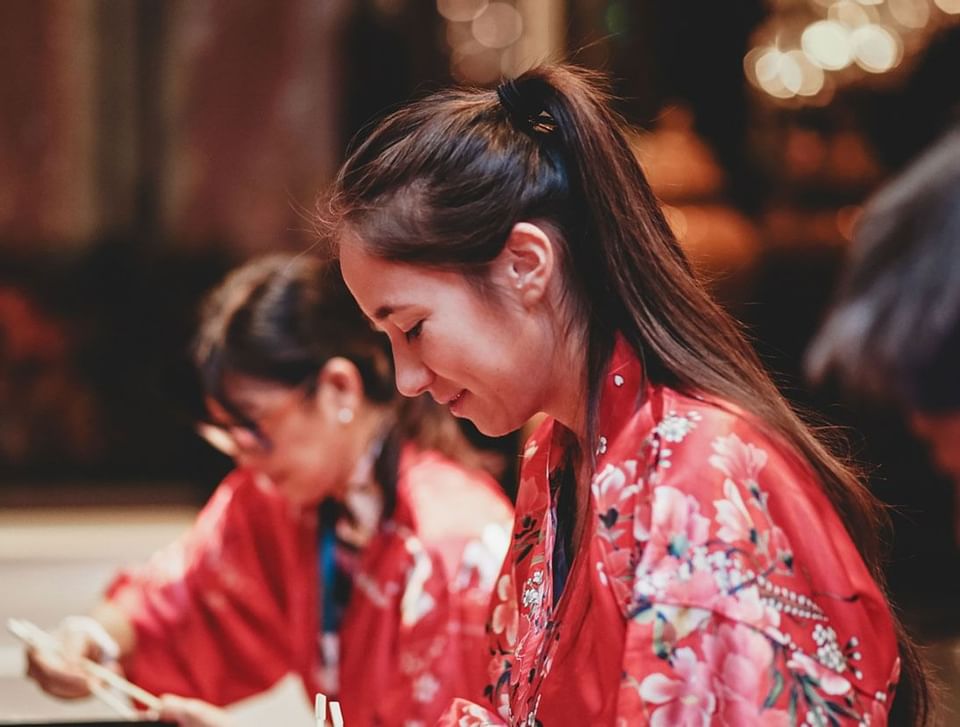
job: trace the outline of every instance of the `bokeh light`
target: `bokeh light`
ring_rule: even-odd
[[[944,12],[950,14],[960,14],[960,0],[934,0],[934,2],[939,9]]]
[[[437,8],[439,13],[448,20],[456,22],[462,22],[471,21],[482,13],[488,4],[488,0],[437,0]]]
[[[900,62],[902,55],[902,48],[899,38],[887,28],[876,24],[870,24],[856,29],[851,35],[855,61],[864,70],[871,73],[881,73],[891,70]]]
[[[890,14],[896,22],[905,28],[918,29],[925,27],[930,20],[930,7],[927,0],[888,0],[887,4]]]
[[[482,45],[488,48],[499,49],[508,47],[517,41],[523,33],[523,21],[521,15],[513,6],[503,2],[492,2],[472,21],[472,32],[477,41]]]
[[[796,49],[785,53],[786,58],[785,62],[790,69],[790,78],[782,77],[785,86],[796,95],[811,97],[817,95],[824,86],[824,73],[822,69],[811,61],[807,54],[800,50]],[[794,85],[797,74],[800,81]]]
[[[834,20],[822,20],[811,24],[803,32],[801,40],[802,48],[812,61],[822,68],[830,70],[840,70],[848,66],[853,61],[850,33],[845,26]]]
[[[828,18],[837,22],[851,29],[855,29],[861,27],[870,23],[875,12],[874,8],[870,7],[865,7],[851,0],[841,0],[831,5],[828,11]]]
[[[795,63],[788,62],[785,54],[773,47],[762,50],[757,56],[754,63],[754,72],[758,86],[768,94],[777,98],[786,99],[794,97],[797,93],[789,89],[782,79],[786,77],[791,84],[799,88],[800,82],[800,72]]]
[[[467,82],[483,84],[496,82],[502,75],[500,54],[497,50],[485,47],[475,40],[471,40],[458,46],[452,53],[451,62],[451,70],[456,79]]]

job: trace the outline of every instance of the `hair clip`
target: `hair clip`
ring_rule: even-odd
[[[538,98],[531,99],[531,94],[528,90],[524,93],[515,79],[507,79],[500,83],[496,89],[497,97],[513,123],[518,129],[530,134],[548,134],[556,129],[556,122],[547,110],[543,108],[542,99]],[[531,83],[527,82],[523,86],[527,89]]]

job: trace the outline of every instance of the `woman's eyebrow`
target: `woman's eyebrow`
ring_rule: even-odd
[[[376,321],[381,321],[396,313],[399,310],[401,310],[409,306],[403,305],[396,306],[392,305],[382,305],[374,311],[373,318]]]

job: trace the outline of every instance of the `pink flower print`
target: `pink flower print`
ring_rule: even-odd
[[[718,714],[722,716],[722,724],[746,726],[760,724],[760,708],[769,690],[769,675],[774,656],[773,648],[766,637],[754,629],[738,623],[722,623],[715,633],[705,635],[703,639],[703,655],[711,670],[714,690],[718,700]]]
[[[824,693],[833,696],[839,696],[847,694],[852,689],[849,681],[834,671],[824,666],[809,656],[798,650],[793,652],[786,666],[794,672],[801,672],[813,680]]]
[[[745,443],[734,433],[724,437],[717,437],[711,445],[715,453],[709,459],[710,464],[721,471],[736,482],[749,486],[756,489],[760,471],[764,468],[767,462],[768,456],[766,451],[749,443]]]
[[[499,720],[488,712],[487,710],[475,704],[470,703],[462,706],[457,723],[458,727],[484,727],[491,725],[499,724]]]
[[[664,674],[656,673],[648,675],[640,685],[640,695],[643,700],[652,704],[661,705],[654,710],[650,723],[652,727],[707,727],[716,706],[716,698],[711,690],[710,670],[706,664],[698,661],[692,649],[684,647],[674,652],[673,669],[679,679],[672,679]]]
[[[638,569],[634,587],[634,595],[651,600],[675,601],[680,603],[704,605],[714,603],[723,596],[719,589],[714,576],[709,570],[692,568],[689,562],[682,562],[672,558],[661,558],[653,563],[651,571],[644,567]]]
[[[775,634],[782,637],[779,631],[781,621],[780,614],[775,607],[765,602],[756,586],[752,585],[737,589],[733,594],[725,594],[715,607],[718,611],[730,617],[770,634]]]
[[[613,531],[623,513],[624,505],[628,502],[630,497],[639,491],[640,487],[636,482],[637,464],[635,460],[630,460],[619,465],[607,464],[593,479],[591,489],[596,505],[598,516],[608,531]]]
[[[418,677],[412,684],[414,700],[420,703],[428,703],[434,700],[440,687],[440,682],[432,675],[428,673],[424,673]]]
[[[652,504],[648,493],[642,493],[634,507],[633,539],[638,543],[645,543],[651,539]]]
[[[755,527],[754,522],[736,484],[731,479],[726,479],[723,486],[724,498],[713,502],[716,512],[716,521],[720,526],[717,532],[717,536],[726,543],[749,542],[754,541]]]
[[[652,521],[652,537],[659,549],[663,548],[669,555],[679,558],[686,556],[689,549],[705,543],[709,535],[710,521],[699,513],[699,503],[694,497],[687,495],[673,487],[661,486],[654,491],[651,517]]]
[[[792,547],[784,531],[779,527],[775,525],[771,527],[771,536],[774,553],[777,559],[792,569],[793,561],[793,556]]]
[[[510,574],[503,574],[498,582],[496,592],[499,602],[493,609],[491,620],[492,630],[497,634],[504,634],[508,646],[512,647],[516,643],[519,619],[519,614],[516,601],[516,594],[513,580]]]

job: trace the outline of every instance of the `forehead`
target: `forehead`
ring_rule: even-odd
[[[341,270],[346,284],[365,314],[376,322],[403,308],[414,306],[433,306],[440,296],[447,296],[454,292],[463,292],[466,288],[466,281],[461,274],[386,260],[365,252],[359,244],[343,244],[340,253]]]

